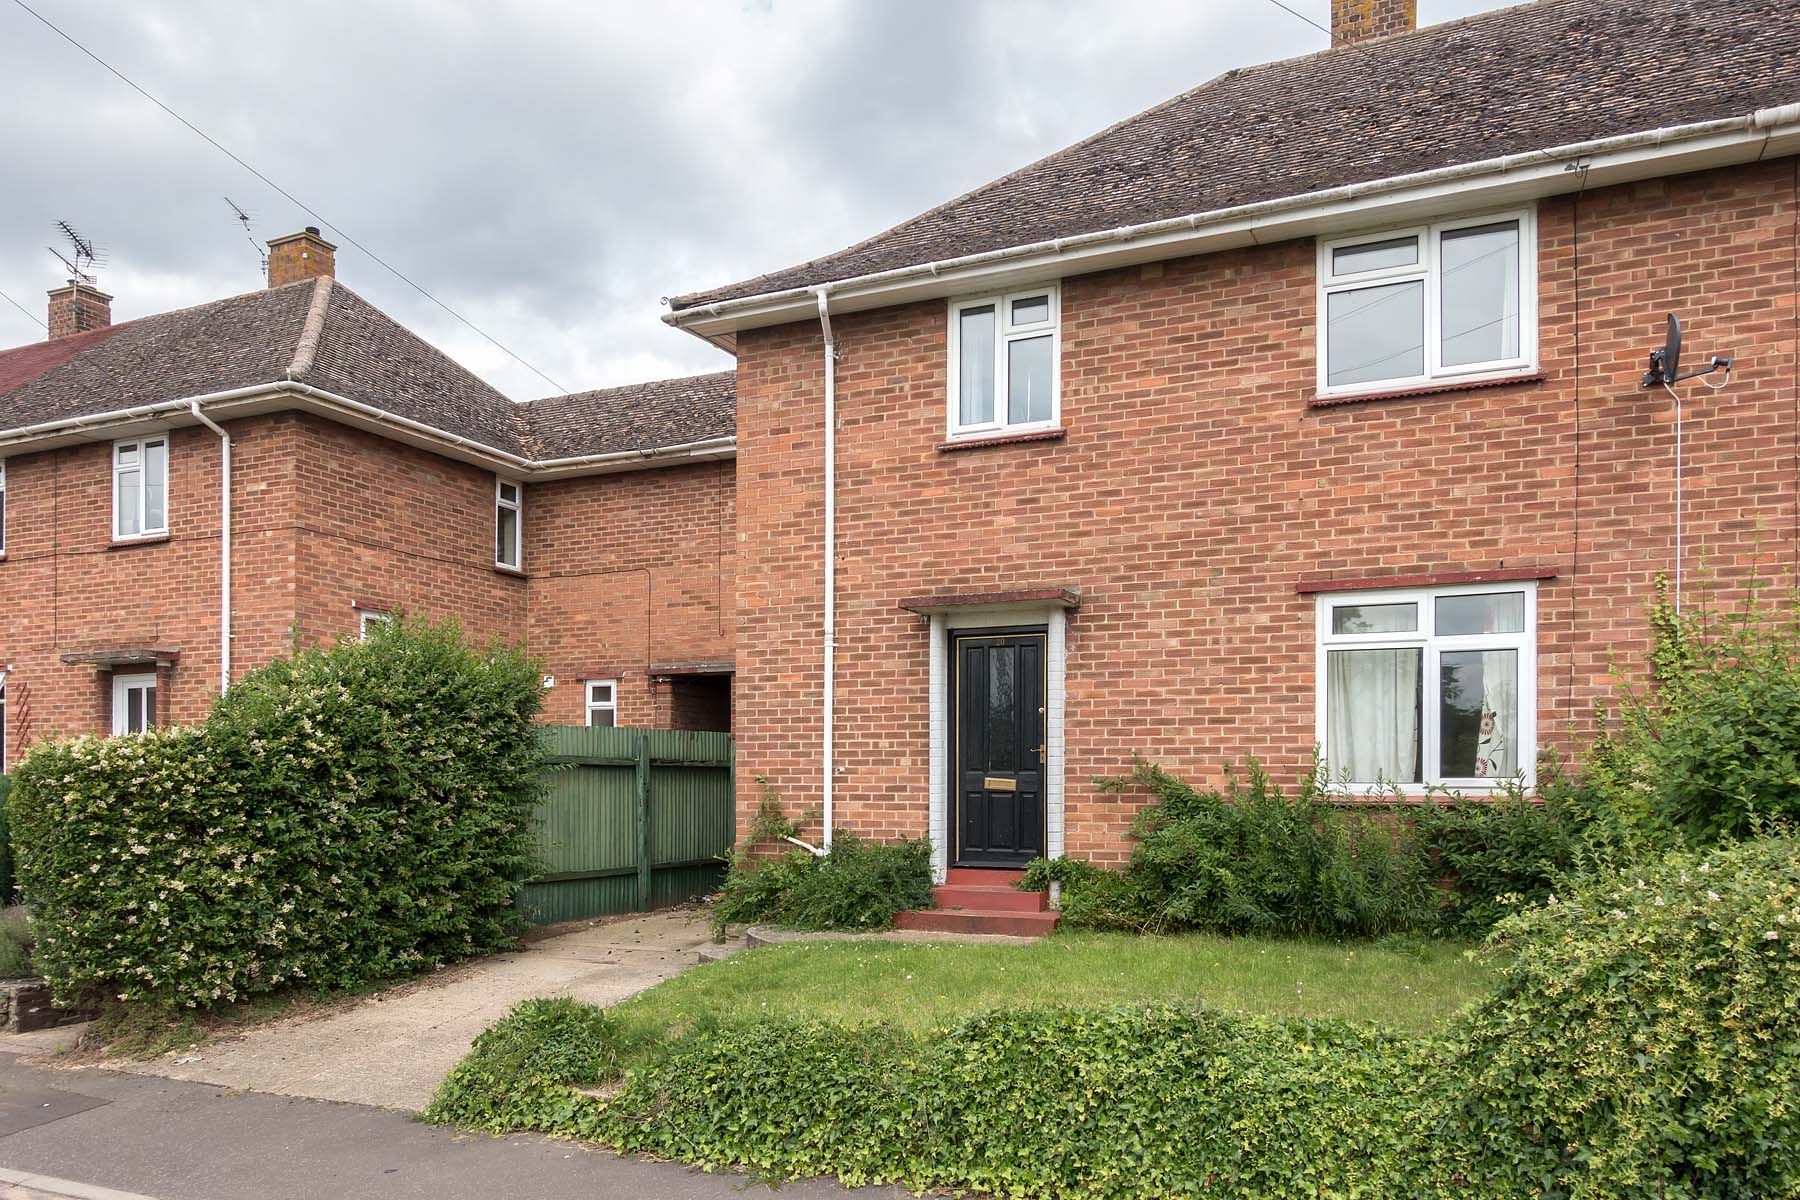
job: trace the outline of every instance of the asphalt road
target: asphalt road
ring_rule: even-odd
[[[357,1105],[228,1090],[210,1085],[96,1070],[46,1070],[0,1052],[0,1167],[167,1200],[310,1200],[323,1196],[353,1200],[451,1200],[516,1196],[520,1200],[691,1200],[775,1196],[777,1192],[734,1175],[707,1175],[678,1165],[625,1158],[554,1139],[523,1135],[505,1137],[459,1134],[424,1125],[400,1113]],[[782,1185],[782,1200],[820,1200],[827,1197],[903,1198],[901,1189],[861,1189],[853,1193],[825,1180]]]

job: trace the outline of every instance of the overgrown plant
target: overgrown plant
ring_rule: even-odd
[[[933,906],[929,843],[922,839],[886,844],[865,840],[846,830],[838,830],[829,851],[821,856],[800,848],[774,859],[758,860],[735,853],[724,886],[712,903],[711,922],[717,935],[729,924],[768,923],[799,930],[862,930],[888,927],[897,912]]]
[[[407,622],[260,669],[235,684],[204,723],[109,739],[87,737],[37,746],[18,767],[11,806],[21,891],[34,909],[37,963],[62,1001],[88,994],[172,1006],[201,1007],[286,986],[350,987],[505,945],[522,924],[511,902],[532,865],[529,819],[540,788],[543,747],[532,721],[541,700],[536,666],[514,650],[473,651],[456,626]]]

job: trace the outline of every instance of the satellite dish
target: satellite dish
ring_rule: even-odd
[[[1678,376],[1681,350],[1682,331],[1680,321],[1674,313],[1668,313],[1667,318],[1667,331],[1664,346],[1652,351],[1649,357],[1649,369],[1644,377],[1643,386],[1647,388],[1675,382]]]

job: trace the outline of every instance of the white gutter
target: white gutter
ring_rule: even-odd
[[[221,521],[220,610],[220,696],[224,695],[231,683],[232,631],[232,454],[233,442],[227,431],[204,413],[197,399],[190,402],[190,411],[194,418],[220,438],[221,454],[221,477],[220,516]]]
[[[1602,138],[1236,206],[960,256],[832,281],[829,286],[840,303],[851,294],[872,295],[909,283],[950,274],[975,274],[1004,267],[1016,270],[1074,260],[1122,243],[1161,239],[1171,242],[1171,257],[1180,253],[1179,244],[1236,223],[1255,244],[1255,224],[1278,215],[1293,221],[1337,216],[1370,197],[1391,197],[1394,204],[1407,198],[1404,194],[1487,177],[1535,174],[1554,180],[1568,161],[1649,151],[1639,156],[1646,163],[1689,151],[1691,143],[1710,137],[1722,139],[1719,149],[1763,145],[1780,129],[1800,123],[1800,104],[1788,104],[1738,116]],[[821,286],[815,284],[675,310],[663,316],[664,323],[683,328],[728,318],[748,319],[779,314],[785,319],[800,320],[799,308]],[[708,339],[716,331],[689,329]],[[1280,241],[1297,235],[1283,232]]]
[[[823,852],[829,852],[833,839],[834,803],[834,708],[836,609],[835,599],[836,581],[835,559],[836,533],[835,481],[836,461],[836,389],[835,366],[837,349],[830,321],[828,290],[820,287],[816,293],[818,315],[822,331],[824,357],[825,421],[824,446],[824,530],[823,534],[824,580],[822,737],[822,768]]]

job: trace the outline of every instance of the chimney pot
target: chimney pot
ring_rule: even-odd
[[[316,226],[306,226],[302,232],[272,239],[268,243],[268,287],[274,288],[304,280],[334,275],[336,246],[324,240]]]
[[[1333,47],[1350,45],[1415,29],[1417,22],[1417,0],[1332,0],[1331,15],[1331,34]]]
[[[109,326],[111,296],[83,281],[71,280],[66,286],[49,291],[48,315],[49,337],[54,339]]]

